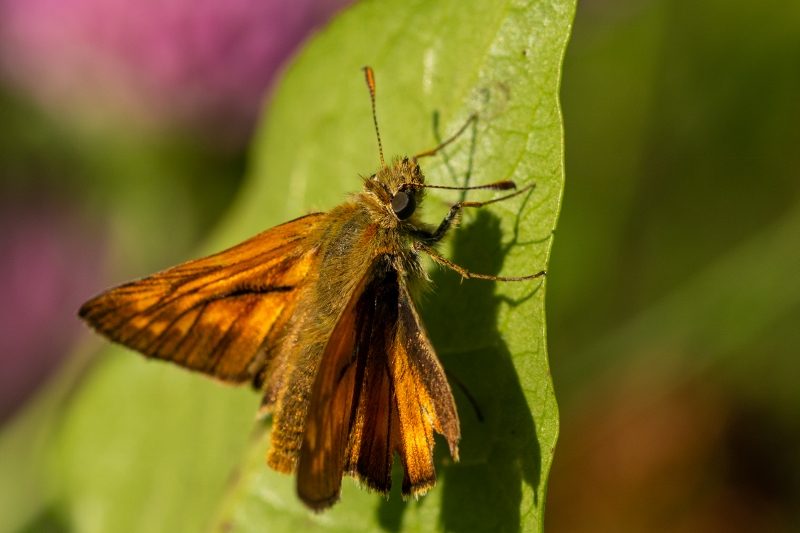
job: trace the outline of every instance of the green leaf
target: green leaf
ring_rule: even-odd
[[[245,388],[231,389],[171,365],[147,360],[117,347],[106,349],[73,393],[62,395],[50,445],[32,470],[47,488],[37,512],[25,510],[29,531],[49,527],[77,532],[198,532],[213,522],[214,530],[283,531],[292,528],[346,530],[541,530],[547,477],[558,430],[558,415],[547,363],[544,311],[545,280],[503,284],[461,279],[452,272],[432,269],[435,287],[420,308],[441,361],[472,393],[485,419],[480,421],[461,390],[454,388],[462,425],[461,463],[452,464],[441,441],[436,447],[438,486],[419,501],[404,502],[395,491],[388,502],[345,481],[342,501],[331,512],[313,516],[294,497],[294,478],[274,473],[263,463],[269,436],[259,425],[253,438],[253,417],[260,398]],[[519,275],[546,269],[563,188],[563,139],[558,97],[561,63],[575,8],[573,0],[534,2],[404,2],[396,0],[358,4],[313,40],[284,77],[254,144],[252,166],[239,200],[207,248],[210,253],[307,211],[332,208],[360,185],[358,175],[373,172],[379,164],[362,67],[369,64],[376,70],[379,118],[386,154],[413,154],[429,148],[458,129],[475,112],[480,119],[443,155],[423,161],[429,183],[484,183],[504,179],[537,186],[532,193],[467,214],[444,253],[463,266],[484,274]],[[430,195],[425,207],[425,219],[436,223],[459,194]],[[492,193],[478,191],[472,198],[490,198]]]
[[[287,74],[270,107],[255,144],[250,178],[235,213],[216,238],[220,246],[311,210],[327,210],[343,200],[346,192],[359,188],[358,174],[368,175],[380,166],[361,66],[370,65],[376,71],[378,120],[386,154],[413,154],[432,147],[457,130],[475,112],[479,122],[440,157],[423,160],[428,183],[486,183],[504,178],[537,185],[532,194],[466,214],[463,224],[452,239],[448,257],[474,272],[507,276],[529,274],[546,267],[562,193],[562,131],[558,97],[560,66],[574,10],[574,2],[396,2],[363,2],[342,16],[309,45]],[[543,281],[500,284],[476,280],[461,281],[457,274],[433,269],[434,289],[420,307],[440,360],[472,393],[485,419],[481,422],[460,389],[455,390],[462,425],[461,462],[453,465],[440,441],[437,447],[438,488],[418,501],[402,502],[398,479],[388,502],[345,481],[341,503],[322,515],[311,515],[294,496],[294,479],[266,469],[263,455],[269,445],[268,430],[257,440],[218,518],[217,527],[225,531],[284,531],[300,528],[350,531],[389,530],[541,531],[547,477],[558,430],[558,413],[548,369],[545,336]],[[425,218],[436,223],[458,194],[432,194],[426,205]]]

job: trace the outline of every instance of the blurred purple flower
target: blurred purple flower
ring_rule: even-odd
[[[0,62],[7,76],[48,104],[60,110],[78,105],[81,112],[108,105],[113,112],[139,117],[143,113],[158,124],[188,123],[233,134],[240,142],[248,134],[257,117],[262,97],[274,75],[287,58],[312,30],[325,22],[338,10],[353,0],[0,0]]]
[[[188,127],[226,148],[242,149],[258,116],[262,98],[281,66],[310,32],[354,0],[0,0],[0,76],[53,112],[82,120],[110,122],[121,129],[149,126],[164,130]],[[0,333],[0,421],[7,417],[65,356],[80,325],[73,314],[84,298],[103,287],[95,286],[101,251],[100,241],[75,224],[72,217],[39,198],[22,204],[0,196]]]
[[[98,237],[88,232],[66,210],[41,201],[23,201],[6,197],[0,203],[0,326],[0,421],[6,418],[62,360],[80,330],[80,323],[75,318],[75,312],[86,296],[98,289],[98,271],[103,248]]]

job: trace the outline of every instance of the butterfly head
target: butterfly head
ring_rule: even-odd
[[[391,166],[385,166],[378,172],[365,180],[364,191],[374,196],[383,207],[394,215],[398,221],[404,221],[410,219],[415,213],[422,201],[424,194],[424,177],[418,164],[414,159],[405,157],[401,159],[396,159]]]

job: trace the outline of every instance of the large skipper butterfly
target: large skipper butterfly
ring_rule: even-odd
[[[438,187],[426,184],[417,159],[435,154],[462,133],[474,117],[455,135],[436,148],[385,165],[375,111],[375,84],[372,69],[365,67],[382,168],[364,180],[363,189],[329,212],[310,214],[268,230],[232,248],[108,290],[83,305],[78,314],[102,335],[149,357],[168,360],[230,384],[250,383],[264,394],[260,415],[274,415],[267,464],[279,472],[296,473],[298,497],[310,508],[320,512],[339,500],[343,475],[352,476],[368,488],[388,496],[394,455],[399,454],[404,470],[403,497],[422,495],[436,484],[433,460],[434,431],[444,435],[454,460],[458,460],[459,421],[450,387],[421,321],[412,296],[429,279],[420,259],[421,252],[464,277],[513,282],[544,276],[545,272],[510,279],[471,273],[440,256],[434,248],[455,224],[462,207],[476,208],[521,194],[533,185],[489,201],[455,203],[439,226],[427,225],[419,216],[425,188],[507,190],[517,188],[511,180],[476,187]]]

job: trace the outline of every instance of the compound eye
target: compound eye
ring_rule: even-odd
[[[412,216],[416,208],[416,201],[414,195],[401,190],[396,193],[392,199],[391,204],[395,215],[401,220],[405,220]]]

